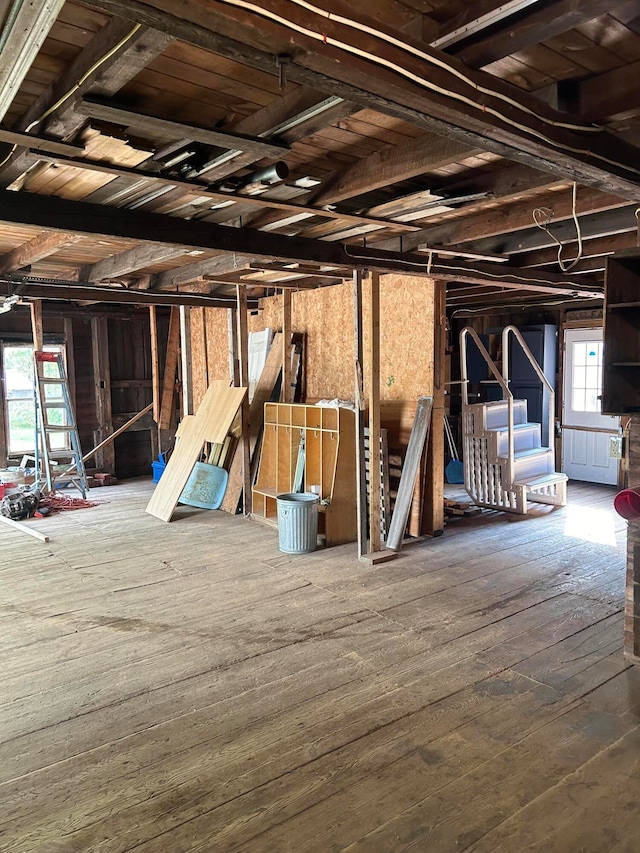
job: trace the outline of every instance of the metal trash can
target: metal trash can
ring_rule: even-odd
[[[277,509],[279,540],[279,548],[281,552],[291,554],[301,554],[315,551],[317,544],[318,514],[318,505],[319,499],[317,495],[306,493],[292,493],[277,495]]]

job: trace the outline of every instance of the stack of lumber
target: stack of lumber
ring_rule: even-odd
[[[170,521],[179,499],[196,462],[200,459],[206,442],[217,444],[223,444],[245,396],[247,392],[247,388],[231,388],[227,380],[218,380],[210,385],[195,415],[184,418],[180,428],[180,438],[146,509],[148,513],[165,522]]]

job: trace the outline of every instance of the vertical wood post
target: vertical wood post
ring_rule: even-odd
[[[240,385],[237,337],[236,310],[232,308],[227,309],[228,329],[229,365],[229,376],[233,385],[237,387]]]
[[[281,396],[282,403],[288,403],[292,402],[291,386],[292,384],[291,367],[291,317],[292,295],[290,290],[285,288],[282,293],[282,335],[283,357]]]
[[[43,348],[43,330],[42,307],[42,302],[39,298],[29,303],[31,318],[32,333],[34,350],[41,351]]]
[[[156,306],[152,305],[149,308],[150,330],[151,363],[152,377],[152,391],[153,413],[153,419],[157,424],[159,420],[161,400],[160,393],[160,375],[159,366],[158,343],[157,321]]]
[[[178,356],[180,348],[181,323],[178,307],[172,307],[170,318],[162,388],[162,393],[158,424],[159,429],[166,429],[170,428],[175,407],[174,402],[176,383],[176,373],[178,365]]]
[[[108,319],[95,317],[91,319],[92,335],[92,347],[96,414],[98,425],[96,445],[103,441],[113,432],[112,417],[109,350],[108,339]],[[96,455],[96,466],[105,468],[108,472],[115,473],[115,451],[113,442],[109,442]]]
[[[181,367],[182,394],[181,407],[183,416],[193,414],[192,362],[191,353],[190,309],[186,306],[180,306],[179,311],[179,328]]]
[[[249,387],[248,362],[248,333],[247,300],[246,288],[241,285],[236,285],[237,309],[237,322],[239,350],[240,387]],[[247,393],[244,398],[241,409],[242,433],[240,450],[242,454],[243,466],[243,512],[246,517],[251,514],[252,504],[250,458],[250,437],[249,402]]]
[[[445,392],[446,326],[446,282],[436,281],[434,285],[434,370],[432,419],[428,446],[426,476],[426,485],[423,508],[423,532],[433,536],[441,535],[444,529],[444,438]]]
[[[357,487],[357,517],[358,555],[361,559],[367,552],[367,510],[366,501],[367,495],[365,461],[364,444],[364,427],[363,408],[364,404],[363,381],[363,340],[362,317],[362,272],[354,269],[353,276],[354,336],[354,354],[355,412],[356,467]]]
[[[380,290],[379,273],[371,272],[367,280],[367,287],[370,304],[367,357],[370,379],[370,386],[368,395],[369,407],[369,554],[380,551],[380,518],[381,500],[380,479],[381,465],[380,420]]]
[[[69,388],[69,393],[75,419],[76,417],[76,388],[75,365],[75,357],[73,327],[73,322],[72,318],[64,318],[65,355],[66,369]]]

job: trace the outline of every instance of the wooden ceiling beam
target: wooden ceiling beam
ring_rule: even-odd
[[[4,127],[0,127],[0,142],[15,146],[21,146],[29,149],[33,148],[48,152],[55,153],[67,156],[73,156],[82,155],[85,147],[61,142],[39,135],[29,134]]]
[[[132,273],[150,266],[180,257],[190,251],[189,247],[181,246],[146,244],[142,244],[131,249],[118,253],[93,264],[81,268],[78,272],[78,280],[89,282],[97,282],[114,279]]]
[[[15,130],[29,132],[46,120],[46,134],[65,140],[71,139],[86,122],[86,117],[76,112],[75,104],[87,92],[102,96],[113,95],[138,74],[151,60],[164,51],[173,40],[172,36],[132,25],[130,21],[119,20],[114,18],[103,27],[62,73],[36,100],[16,124]],[[38,158],[22,147],[18,147],[7,162],[0,169],[0,185],[8,186],[36,162]],[[63,99],[60,105],[49,117],[46,113]]]
[[[409,38],[392,45],[387,40],[394,35],[381,24],[376,27],[381,36],[362,31],[360,15],[352,28],[297,6],[290,9],[286,24],[268,19],[268,8],[259,14],[214,2],[205,5],[189,0],[182,0],[180,18],[139,0],[87,0],[87,4],[153,26],[187,41],[262,70],[273,69],[273,54],[286,53],[292,57],[287,67],[288,78],[397,117],[474,148],[479,147],[568,179],[637,199],[640,176],[636,149],[607,133],[593,133],[586,127],[576,127],[572,117],[555,111],[534,97],[492,76],[469,69],[457,60]],[[332,45],[334,41],[349,45],[349,50]]]
[[[409,273],[447,280],[453,279],[472,282],[499,281],[505,284],[531,281],[553,290],[590,292],[588,282],[580,287],[564,277],[544,272],[528,273],[518,268],[479,262],[450,261],[425,255],[394,253],[369,248],[351,247],[339,243],[284,236],[243,228],[236,228],[205,222],[138,212],[22,192],[0,191],[0,222],[33,226],[52,230],[130,239],[154,243],[168,243],[188,246],[197,249],[226,252],[232,270],[239,256],[249,256],[249,263],[254,257],[357,268]]]
[[[3,23],[2,63],[0,63],[0,122],[4,118],[29,71],[33,62],[49,33],[64,3],[64,0],[31,0],[31,2],[21,4],[14,18],[10,14]]]
[[[24,243],[0,257],[0,273],[12,272],[35,263],[54,254],[62,249],[72,245],[82,239],[80,235],[56,232],[45,232]]]
[[[226,274],[238,274],[242,271],[247,269],[254,259],[251,255],[234,254],[232,255],[219,255],[213,258],[206,259],[172,269],[158,274],[152,278],[151,289],[160,290],[171,290],[186,283],[204,280],[208,277],[222,276]]]
[[[438,225],[423,229],[419,234],[412,234],[403,239],[403,248],[410,250],[421,244],[434,245],[458,245],[470,242],[477,246],[477,240],[498,238],[506,234],[512,235],[512,244],[517,243],[519,231],[527,231],[534,226],[533,209],[547,207],[553,211],[551,228],[554,232],[560,223],[570,222],[575,238],[575,226],[572,220],[573,207],[571,188],[564,191],[550,193],[545,197],[538,196],[534,199],[479,212],[475,214],[447,220]],[[616,208],[628,209],[628,204],[617,196],[608,195],[588,188],[580,188],[577,193],[576,212],[579,217]]]
[[[218,296],[194,293],[155,293],[150,291],[100,286],[78,282],[30,281],[26,278],[15,277],[9,280],[0,276],[0,296],[12,295],[18,285],[25,283],[21,296],[25,298],[38,298],[79,302],[84,301],[147,305],[182,305],[196,307],[220,307],[225,308],[234,307],[235,298],[226,299]],[[250,305],[257,308],[257,300]]]
[[[542,7],[536,3],[514,16],[503,20],[498,29],[493,28],[490,34],[466,41],[448,51],[472,68],[481,68],[512,54],[544,42],[549,39],[562,34],[594,18],[610,13],[615,14],[616,6],[630,6],[629,0],[579,0],[556,0],[556,2],[546,3]]]
[[[431,134],[428,134],[371,154],[331,176],[326,183],[320,186],[311,198],[312,203],[319,205],[336,203],[345,199],[352,198],[432,171],[481,153],[480,149],[473,149],[449,139]]]
[[[572,85],[574,91],[572,99],[576,106],[576,111],[583,120],[599,122],[614,119],[629,118],[640,114],[640,92],[638,86],[634,84],[640,74],[640,60],[589,78]]]
[[[139,180],[143,179],[158,185],[163,184],[172,188],[181,189],[183,194],[188,193],[218,202],[233,202],[251,207],[277,209],[292,213],[304,213],[309,215],[341,220],[358,225],[363,224],[372,225],[378,228],[390,228],[405,232],[419,231],[419,227],[409,223],[396,223],[391,220],[364,215],[348,213],[269,198],[264,195],[245,195],[222,192],[211,189],[205,184],[162,175],[137,168],[119,166],[108,161],[97,161],[86,158],[64,158],[58,155],[42,154],[40,160],[86,170]]]
[[[466,243],[465,248],[480,252],[494,252],[513,255],[556,245],[546,232],[536,227],[521,231],[500,235]],[[635,214],[638,205],[633,204],[611,210],[580,216],[580,229],[584,240],[627,232],[637,233],[637,222]],[[551,225],[553,236],[562,243],[573,243],[576,239],[576,229],[573,220],[569,218]],[[568,257],[572,256],[568,251]]]
[[[634,229],[614,235],[583,240],[583,252],[582,257],[586,259],[604,256],[626,249],[637,247],[637,231]],[[532,268],[557,264],[558,247],[555,246],[523,252],[518,255],[518,262],[520,266]],[[576,241],[571,241],[564,244],[563,257],[571,259],[577,255],[578,246]]]
[[[135,112],[117,104],[109,103],[103,99],[81,99],[76,108],[79,113],[88,117],[121,125],[128,128],[132,127],[171,140],[187,139],[209,145],[231,150],[237,150],[250,154],[256,159],[281,157],[289,151],[289,147],[252,136],[224,130],[179,122],[147,113]]]

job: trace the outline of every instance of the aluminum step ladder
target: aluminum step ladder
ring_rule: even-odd
[[[57,488],[74,487],[86,498],[87,480],[77,427],[71,401],[68,382],[62,353],[36,350],[34,354],[34,378],[36,417],[35,464],[37,489],[48,493]],[[52,436],[66,436],[65,447],[52,447]],[[52,422],[51,416],[55,411],[57,423]]]

